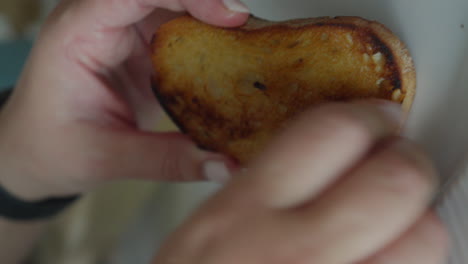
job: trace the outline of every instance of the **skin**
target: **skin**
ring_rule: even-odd
[[[294,122],[245,173],[234,178],[225,188],[212,198],[169,239],[153,263],[227,263],[323,263],[327,264],[376,263],[426,263],[443,264],[446,254],[448,239],[444,227],[428,207],[437,184],[437,176],[429,160],[421,150],[408,140],[392,136],[399,122],[395,117],[395,105],[384,104],[377,108],[372,104],[335,104],[310,111]],[[389,107],[392,113],[389,119]]]
[[[155,258],[155,263],[308,263],[441,263],[446,253],[447,238],[445,230],[428,207],[437,183],[435,173],[430,162],[423,152],[406,139],[392,137],[400,116],[399,107],[388,103],[354,103],[331,105],[312,110],[296,120],[246,172],[238,175],[193,215],[167,242]],[[208,161],[216,161],[234,170],[230,159],[218,154],[201,151],[182,134],[150,133],[144,116],[149,116],[153,122],[161,111],[150,92],[149,79],[151,75],[148,42],[157,25],[178,14],[162,10],[187,11],[202,21],[220,26],[235,27],[245,22],[249,14],[230,11],[218,0],[64,0],[50,17],[40,35],[19,81],[13,96],[0,115],[0,184],[13,194],[23,199],[32,201],[87,192],[105,183],[128,178],[151,180],[188,181],[204,179],[203,166]],[[16,223],[0,218],[0,244],[9,246],[0,248],[1,263],[18,263],[30,249],[47,222]]]

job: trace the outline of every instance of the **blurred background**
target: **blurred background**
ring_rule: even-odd
[[[111,263],[115,264],[138,263],[148,263],[160,244],[170,231],[174,229],[198,203],[218,187],[208,184],[187,184],[175,185],[128,181],[110,185],[86,196],[55,221],[42,238],[37,249],[33,253],[30,262],[36,264],[78,264]],[[0,0],[0,90],[13,87],[19,75],[41,25],[58,0]],[[167,118],[157,126],[157,130],[174,130],[175,126]]]
[[[14,83],[20,71],[31,46],[31,41],[35,36],[42,17],[51,7],[51,1],[44,1],[43,5],[39,1],[17,0],[13,1],[3,0],[0,3],[0,88],[4,88]]]

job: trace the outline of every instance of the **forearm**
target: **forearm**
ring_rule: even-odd
[[[0,257],[1,263],[8,264],[14,264],[21,263],[28,255],[31,251],[49,222],[49,220],[35,221],[17,221],[9,220],[0,216]],[[0,93],[0,109],[5,105],[11,93],[12,89],[9,89]]]
[[[28,255],[31,251],[49,222],[49,221],[20,222],[11,221],[0,217],[0,259],[2,264],[16,264],[21,263]]]
[[[23,215],[25,209],[20,207],[15,213],[11,214],[8,212],[12,212],[11,208],[17,208],[15,202],[10,203],[11,201],[9,196],[22,200],[26,196],[20,195],[25,192],[16,192],[16,189],[11,187],[16,185],[7,184],[8,181],[0,176],[0,259],[2,264],[18,264],[23,263],[28,256],[46,227],[50,221],[51,218],[30,218],[16,218],[16,216]],[[8,216],[3,218],[2,214]],[[20,219],[28,219],[26,220],[18,220]]]

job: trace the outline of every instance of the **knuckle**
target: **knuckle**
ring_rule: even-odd
[[[344,107],[329,106],[324,108],[318,113],[322,123],[327,131],[332,131],[341,135],[347,138],[357,139],[365,141],[370,141],[373,137],[372,128],[367,124],[365,120],[354,114],[353,114]]]
[[[427,218],[427,229],[429,233],[426,237],[426,242],[430,243],[430,245],[434,250],[438,249],[444,252],[449,248],[450,242],[450,236],[448,231],[440,219],[435,213],[431,213]]]
[[[401,153],[393,151],[387,152],[383,159],[386,164],[386,169],[389,175],[388,176],[392,183],[392,185],[398,193],[414,196],[428,195],[434,189],[434,184],[435,174],[430,165],[429,167],[427,162],[422,162],[423,154],[415,150],[412,154],[407,153],[403,155]],[[419,155],[420,158],[416,159],[410,155]]]
[[[169,146],[167,147],[163,147],[164,150],[165,148],[165,152],[162,156],[161,162],[159,170],[159,178],[171,181],[180,180],[184,180],[184,176],[181,172],[181,165],[182,167],[181,161],[182,157],[176,153],[176,148],[172,148]]]

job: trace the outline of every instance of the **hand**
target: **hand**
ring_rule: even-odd
[[[217,263],[230,264],[312,263],[323,264],[382,264],[395,263],[428,264],[443,264],[447,247],[447,233],[437,218],[428,208],[437,185],[437,176],[427,157],[410,141],[392,136],[399,121],[398,106],[389,103],[377,108],[372,104],[340,104],[325,106],[305,114],[277,139],[267,151],[244,174],[233,178],[229,184],[211,199],[172,236],[161,250],[154,263],[159,264],[213,264]]]
[[[232,165],[227,157],[202,151],[181,134],[158,134],[147,132],[141,112],[158,114],[160,110],[150,90],[151,63],[149,53],[149,40],[159,24],[178,14],[155,9],[164,8],[174,11],[187,11],[205,22],[221,26],[238,26],[246,21],[248,14],[228,10],[220,0],[64,0],[50,17],[39,37],[12,97],[0,117],[0,152],[1,184],[11,192],[24,199],[32,200],[76,194],[91,189],[102,183],[119,179],[132,178],[177,181],[206,179],[205,175],[218,173],[225,176]],[[226,0],[231,8],[242,12],[243,7]]]

